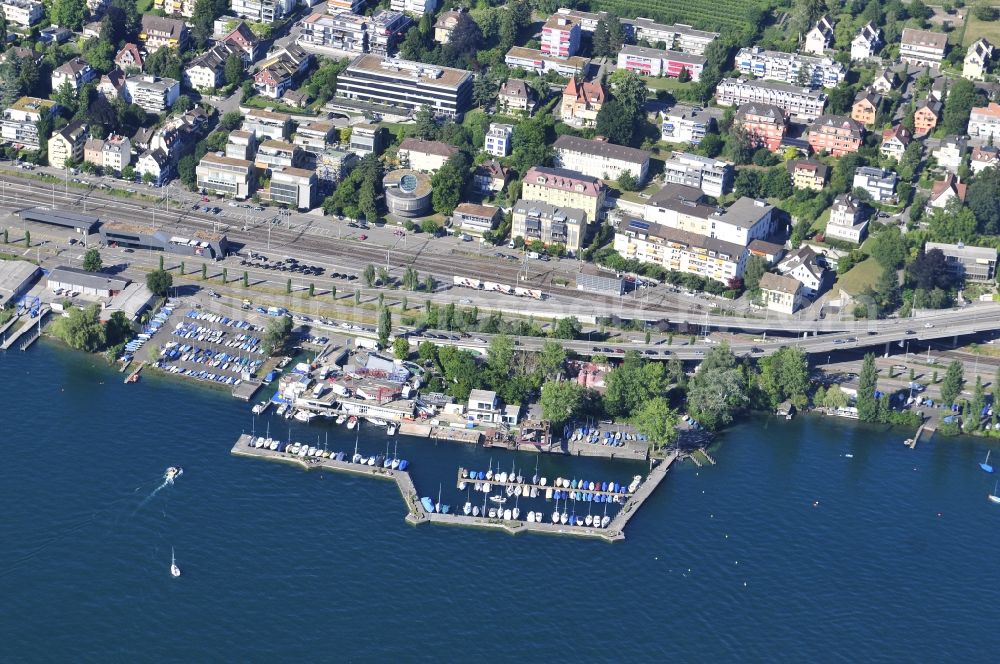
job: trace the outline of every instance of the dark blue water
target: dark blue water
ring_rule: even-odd
[[[395,484],[230,456],[233,440],[252,425],[248,407],[225,394],[174,379],[149,379],[130,387],[99,361],[43,341],[26,353],[0,355],[4,417],[0,482],[0,656],[6,661],[94,661],[454,660],[485,657],[495,661],[640,660],[987,661],[998,604],[992,565],[1000,543],[1000,508],[985,499],[994,482],[976,466],[986,452],[980,441],[938,439],[911,451],[899,443],[907,435],[810,417],[787,422],[761,418],[735,427],[720,440],[715,468],[677,467],[632,522],[621,544],[430,526],[409,527]],[[402,438],[400,455],[410,457],[420,493],[435,494],[440,482],[453,507],[464,501],[453,486],[456,467],[516,463],[530,476],[535,457],[493,454],[457,444]],[[542,472],[628,480],[638,466],[542,459]],[[293,425],[293,438],[311,440],[329,430],[331,448],[353,449],[354,437],[343,430]],[[168,465],[183,465],[184,476],[149,499]],[[367,452],[384,451],[385,437],[372,433],[361,441]],[[175,547],[183,578],[168,576],[171,545]]]

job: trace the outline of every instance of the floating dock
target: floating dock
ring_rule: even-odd
[[[527,532],[578,536],[612,542],[624,540],[624,527],[662,480],[677,457],[675,452],[652,467],[648,476],[628,498],[606,528],[601,528],[511,520],[429,512],[424,509],[409,472],[370,466],[332,459],[304,458],[281,452],[249,446],[254,436],[242,434],[231,449],[231,453],[236,456],[261,458],[273,461],[296,464],[306,469],[314,468],[338,471],[390,480],[396,483],[408,511],[405,520],[412,525],[430,523],[501,530],[511,534]]]

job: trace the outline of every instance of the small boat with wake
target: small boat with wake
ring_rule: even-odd
[[[176,578],[181,576],[181,572],[178,566],[177,567],[173,546],[171,550],[172,556],[170,571],[172,577]]]
[[[172,484],[176,478],[183,474],[183,469],[179,467],[168,467],[165,472],[164,477],[165,481]]]

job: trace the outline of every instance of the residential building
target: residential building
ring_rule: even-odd
[[[752,239],[766,239],[774,236],[777,229],[778,222],[774,206],[763,200],[746,197],[741,197],[728,207],[716,209],[709,218],[704,235],[742,246],[746,246]]]
[[[257,168],[264,171],[285,167],[299,168],[302,164],[302,152],[300,148],[288,142],[270,139],[261,142],[258,147],[254,161]]]
[[[521,237],[525,243],[540,241],[547,246],[558,244],[564,246],[568,254],[575,255],[582,247],[587,233],[587,216],[583,210],[561,207],[538,201],[530,201],[522,199],[516,202],[513,208],[511,239]]]
[[[367,19],[363,16],[344,11],[333,14],[314,13],[301,21],[301,32],[299,38],[299,43],[336,48],[340,50],[363,53],[368,51]]]
[[[288,166],[272,168],[269,189],[269,200],[274,203],[284,204],[293,209],[307,210],[312,208],[318,187],[317,176],[314,171]]]
[[[799,86],[820,87],[835,87],[845,80],[846,68],[841,64],[828,57],[821,57],[767,50],[757,46],[742,48],[735,57],[735,65],[742,75]]]
[[[446,143],[410,137],[403,140],[398,149],[398,157],[401,167],[419,171],[433,173],[440,169],[452,156],[459,152],[459,148]]]
[[[127,98],[128,94],[125,85],[125,74],[119,69],[115,69],[102,77],[96,87],[97,93],[109,101],[116,99],[120,96]]]
[[[936,127],[941,117],[942,107],[942,103],[932,97],[928,97],[918,105],[914,113],[914,123],[916,136],[923,136],[932,132]]]
[[[851,43],[851,61],[861,61],[873,58],[883,44],[881,29],[869,22],[862,27]]]
[[[797,280],[802,286],[802,293],[804,297],[812,298],[816,296],[822,289],[827,270],[819,262],[819,258],[814,249],[807,244],[803,244],[780,261],[777,267],[779,273],[789,276]]]
[[[984,38],[980,38],[969,47],[964,59],[962,77],[972,80],[983,80],[988,69],[991,60],[993,56],[993,45]]]
[[[806,189],[816,191],[821,191],[825,188],[829,173],[829,167],[819,162],[810,160],[794,160],[787,163],[793,186],[798,189]]]
[[[131,143],[128,137],[112,134],[103,142],[102,149],[102,165],[106,172],[121,173],[122,170],[131,163]]]
[[[1000,104],[991,102],[985,107],[975,107],[971,110],[968,128],[968,135],[973,138],[977,138],[992,142],[1000,142]]]
[[[628,172],[641,184],[645,182],[648,173],[650,153],[639,149],[616,145],[603,141],[586,139],[564,134],[558,137],[553,145],[555,152],[554,162],[556,166],[573,170],[595,177],[606,179],[617,179],[624,173]]]
[[[529,116],[534,112],[537,101],[537,94],[523,79],[509,79],[500,85],[498,100],[498,108],[500,112],[508,115],[525,114]]]
[[[810,127],[807,137],[808,142],[812,150],[816,152],[826,152],[835,157],[857,152],[861,145],[864,131],[860,124],[853,119],[841,116],[829,115],[824,115],[817,118]]]
[[[899,80],[896,72],[891,69],[886,68],[881,70],[870,85],[870,89],[875,92],[885,95],[893,91],[897,87]]]
[[[701,235],[708,235],[711,231],[709,219],[716,212],[718,207],[704,203],[704,196],[700,189],[677,184],[668,183],[647,199],[642,215],[645,220],[660,224],[672,228],[676,228]]]
[[[180,83],[173,79],[157,77],[150,75],[126,77],[125,84],[130,100],[144,109],[148,113],[158,114],[171,107],[178,98],[180,90]]]
[[[151,14],[143,14],[141,20],[141,26],[139,38],[149,53],[153,53],[162,47],[174,48],[181,52],[186,51],[189,35],[189,31],[183,20],[156,16]]]
[[[385,127],[364,123],[353,125],[350,137],[349,148],[351,152],[361,157],[371,154],[380,155],[385,148],[387,140]]]
[[[754,239],[747,244],[748,258],[751,256],[756,256],[762,259],[770,266],[781,260],[785,253],[785,248],[783,244],[779,244],[758,239]]]
[[[696,110],[692,107],[682,107],[676,106],[669,112],[661,114],[661,139],[667,142],[678,143],[689,143],[693,145],[698,145],[704,137],[713,119],[702,111]]]
[[[303,90],[296,90],[286,89],[282,95],[281,100],[285,105],[295,108],[306,108],[311,98],[307,91]]]
[[[328,0],[327,5],[327,11],[331,14],[336,14],[345,11],[356,14],[360,14],[363,10],[368,0]]]
[[[952,200],[957,200],[960,202],[964,202],[966,194],[966,189],[967,185],[961,182],[959,178],[949,173],[943,180],[934,182],[928,203],[928,208],[945,209]]]
[[[331,148],[327,148],[320,153],[313,155],[312,160],[317,177],[321,185],[339,182],[354,168],[359,160],[355,153]]]
[[[597,178],[566,169],[536,166],[529,169],[523,178],[521,193],[523,199],[529,201],[541,201],[558,207],[582,210],[588,223],[602,218],[606,191],[602,182]]]
[[[880,149],[881,154],[888,157],[893,157],[898,161],[902,159],[903,154],[913,138],[912,134],[908,129],[901,125],[897,125],[882,132],[882,141]]]
[[[66,42],[73,36],[73,32],[66,28],[54,25],[41,29],[38,34],[37,42],[44,45],[51,44],[62,44]]]
[[[566,58],[544,54],[541,50],[524,47],[514,46],[505,54],[505,64],[512,68],[520,68],[543,75],[551,70],[565,77],[582,76],[586,74],[590,63],[589,59],[579,56],[573,56]]]
[[[707,60],[704,56],[690,54],[678,51],[665,50],[631,45],[624,45],[618,54],[617,61],[618,68],[649,76],[659,77],[663,76],[674,77],[679,77],[682,71],[686,71],[690,80],[698,82]]]
[[[220,42],[207,51],[191,60],[184,70],[184,78],[189,87],[202,91],[222,87],[225,83],[225,63],[231,55],[240,53],[236,48],[225,42]]]
[[[833,238],[859,244],[863,241],[867,233],[868,224],[867,213],[867,208],[861,201],[851,194],[842,194],[835,198],[827,225],[825,234],[827,238]]]
[[[603,11],[595,12],[588,12],[575,9],[563,8],[558,8],[557,13],[569,16],[579,22],[581,29],[584,33],[594,33],[598,23],[602,20],[606,22],[609,20],[609,14]]]
[[[700,189],[704,194],[718,198],[727,192],[731,188],[734,175],[733,165],[724,161],[683,152],[675,152],[664,162],[664,182],[679,184]]]
[[[873,201],[880,203],[887,203],[894,202],[896,198],[896,188],[898,180],[897,174],[893,172],[874,167],[863,166],[856,168],[853,178],[852,191],[860,188],[867,192]]]
[[[874,125],[882,102],[882,97],[877,93],[862,90],[857,96],[852,107],[851,118],[863,125],[870,126]]]
[[[222,156],[215,153],[208,153],[201,160],[196,168],[197,184],[198,188],[214,193],[230,196],[237,199],[245,200],[251,196],[255,180],[255,170],[253,162],[245,160]]]
[[[719,33],[694,29],[690,25],[682,24],[674,24],[670,25],[657,23],[647,18],[640,17],[635,19],[621,19],[622,25],[635,42],[646,41],[652,45],[662,41],[668,49],[675,50],[697,55],[703,55],[709,44],[719,37]]]
[[[665,269],[692,274],[724,283],[742,276],[747,254],[745,246],[658,224],[636,219],[630,219],[622,224],[615,236],[613,247],[623,258],[656,264]]]
[[[154,7],[162,9],[165,14],[172,15],[179,15],[190,19],[194,13],[195,0],[154,0]]]
[[[967,246],[961,243],[954,244],[927,242],[924,248],[925,253],[936,249],[945,255],[947,267],[959,278],[968,281],[993,282],[996,273],[997,249],[990,247]]]
[[[391,0],[390,7],[393,11],[418,15],[422,15],[426,13],[433,13],[436,9],[438,5],[437,0]]]
[[[965,138],[960,136],[950,136],[943,139],[936,150],[931,153],[937,162],[937,165],[954,174],[957,174],[968,146]]]
[[[47,154],[49,165],[55,168],[64,169],[68,167],[66,162],[80,162],[83,157],[83,150],[87,137],[87,126],[79,121],[75,121],[54,132],[47,142]]]
[[[1000,150],[994,147],[988,146],[982,146],[980,147],[974,147],[972,151],[970,165],[972,172],[977,175],[983,170],[987,168],[995,168],[1000,167]]]
[[[748,133],[758,145],[765,147],[772,152],[779,152],[787,129],[787,121],[784,111],[776,105],[764,103],[747,103],[739,106],[734,121]]]
[[[289,44],[271,55],[261,63],[260,67],[254,75],[254,86],[261,95],[276,99],[280,99],[286,90],[292,87],[296,79],[303,75],[313,61],[313,56],[296,44]]]
[[[376,55],[360,55],[339,75],[336,94],[339,98],[375,104],[392,106],[414,114],[424,106],[429,106],[436,114],[451,117],[461,116],[467,108],[471,99],[473,76],[468,71],[396,59],[385,59]]]
[[[540,49],[545,55],[563,58],[574,56],[579,51],[582,31],[578,20],[571,16],[557,13],[549,17],[543,26]]]
[[[468,15],[464,7],[454,9],[442,12],[438,17],[434,25],[434,41],[441,44],[448,44],[452,33],[455,30],[463,16],[468,20]]]
[[[947,46],[947,35],[943,33],[909,28],[903,28],[899,52],[899,56],[902,61],[913,65],[937,67],[943,59]]]
[[[244,130],[254,133],[259,140],[269,139],[284,140],[289,136],[291,121],[289,114],[259,109],[252,109],[244,115],[243,126]],[[353,130],[357,132],[357,127]]]
[[[64,84],[68,84],[74,91],[78,91],[83,85],[93,80],[96,76],[96,71],[92,68],[90,64],[78,57],[76,57],[67,61],[52,71],[51,78],[52,91],[56,92],[60,90]]]
[[[40,21],[44,15],[44,8],[43,3],[32,0],[3,0],[2,4],[0,8],[7,23],[27,28],[32,26]]]
[[[491,123],[488,131],[485,137],[485,143],[484,150],[489,154],[496,157],[503,157],[508,155],[511,150],[511,139],[514,129],[513,125],[496,123]]]
[[[0,54],[0,64],[6,63],[9,58],[16,57],[24,61],[30,60],[36,65],[40,64],[42,60],[42,54],[30,48],[21,46],[11,46]]]
[[[384,9],[377,12],[368,19],[367,28],[368,52],[378,55],[387,56],[395,53],[397,45],[404,37],[413,20],[407,15],[401,12]]]
[[[460,203],[455,209],[452,216],[452,225],[456,230],[481,236],[486,232],[493,230],[501,216],[500,208],[493,206],[468,203]]]
[[[832,44],[834,36],[834,23],[828,15],[825,15],[820,18],[812,29],[807,33],[803,49],[807,53],[812,53],[818,55],[822,55]]]
[[[241,54],[245,67],[258,60],[262,57],[261,48],[261,42],[244,21],[238,21],[236,26],[223,36],[219,41],[224,42],[238,49]]]
[[[766,272],[761,277],[759,284],[762,301],[769,310],[791,315],[802,306],[802,286],[799,281],[792,277]]]
[[[948,86],[948,78],[945,76],[939,76],[932,79],[932,82],[930,90],[930,97],[940,102],[944,103],[944,101]]]
[[[509,169],[498,162],[494,160],[489,160],[477,166],[473,173],[473,187],[476,192],[484,194],[493,194],[501,192],[506,186],[511,176]]]
[[[771,104],[779,107],[788,115],[804,121],[812,120],[822,114],[827,95],[819,91],[776,82],[728,78],[722,80],[716,90],[716,99],[719,104],[725,106],[739,106],[746,103]]]
[[[144,61],[138,46],[133,43],[126,43],[118,52],[114,60],[115,65],[124,72],[131,70],[142,71],[143,67]]]
[[[50,117],[57,111],[58,107],[54,101],[26,96],[20,98],[12,105],[3,111],[3,118],[0,127],[0,136],[4,142],[29,149],[39,149],[40,145],[37,123],[42,117]]]
[[[594,126],[599,112],[608,97],[607,93],[599,81],[579,81],[573,76],[563,91],[560,115],[565,123],[576,126]]]
[[[84,161],[103,169],[103,139],[90,138],[85,141],[84,148]]]
[[[292,143],[306,152],[318,154],[326,150],[329,144],[338,142],[339,132],[336,126],[331,122],[318,120],[299,123],[293,138]]]
[[[248,19],[254,22],[273,23],[280,20],[292,12],[296,5],[295,0],[231,0],[230,7],[233,14],[242,18]]]
[[[503,410],[502,404],[495,392],[486,390],[473,389],[470,393],[468,404],[468,415],[469,419],[476,422],[491,423],[500,423]]]
[[[170,161],[166,154],[160,149],[154,150],[147,150],[138,158],[135,168],[136,172],[145,179],[147,175],[152,179],[153,184],[157,185],[161,185],[168,180],[171,169]]]

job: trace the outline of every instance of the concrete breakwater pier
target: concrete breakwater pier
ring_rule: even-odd
[[[429,523],[501,530],[511,534],[533,532],[584,537],[612,542],[624,539],[624,529],[629,520],[658,486],[677,457],[675,452],[654,465],[650,473],[640,484],[635,493],[630,495],[606,528],[544,523],[509,519],[468,516],[460,514],[443,514],[424,510],[409,471],[357,464],[348,460],[340,461],[331,458],[305,457],[252,445],[259,438],[242,433],[230,451],[234,456],[261,458],[273,461],[296,464],[306,469],[320,469],[344,472],[394,481],[407,508],[406,521],[414,526]]]

